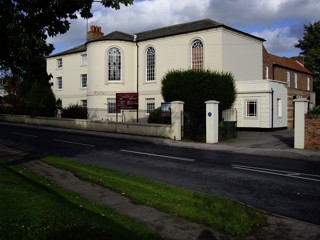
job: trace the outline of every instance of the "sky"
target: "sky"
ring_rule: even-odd
[[[69,31],[65,34],[53,38],[49,38],[48,42],[53,44],[55,48],[53,54],[66,50],[85,43],[86,39],[87,30],[91,25],[100,26],[102,31],[105,35],[113,31],[120,31],[132,34],[157,28],[209,18],[241,31],[260,37],[267,41],[263,43],[268,52],[280,56],[290,57],[299,55],[300,50],[294,46],[299,40],[303,38],[304,26],[308,25],[320,20],[320,4],[319,0],[135,0],[133,4],[127,6],[121,5],[120,11],[104,7],[98,2],[94,3],[91,10],[93,17],[87,21],[87,20],[79,18],[71,21],[71,26]]]

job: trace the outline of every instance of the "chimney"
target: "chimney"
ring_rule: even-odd
[[[104,33],[103,35],[103,32],[101,32],[101,27],[96,26],[92,25],[94,26],[90,26],[90,30],[87,34],[87,41],[90,41],[98,39],[102,37],[103,37]]]

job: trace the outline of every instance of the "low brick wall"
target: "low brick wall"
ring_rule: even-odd
[[[305,118],[305,149],[320,149],[320,116],[312,116],[306,115]]]
[[[0,114],[0,121],[7,122],[20,123],[33,125],[54,127],[74,129],[85,130],[89,130],[107,132],[120,133],[136,135],[144,136],[148,136],[168,138],[174,139],[172,127],[171,125],[157,124],[128,123],[120,122],[102,122],[80,119],[49,118],[41,117],[32,117],[20,115],[14,115]]]

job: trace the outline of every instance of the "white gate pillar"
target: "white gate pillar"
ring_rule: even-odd
[[[180,101],[174,101],[172,102],[171,103],[171,123],[172,131],[171,138],[175,140],[181,140],[182,138],[183,132],[182,134],[183,120],[184,102]]]
[[[218,109],[219,103],[218,101],[210,100],[205,102],[206,106],[206,142],[209,143],[217,143],[219,134],[218,132],[219,128],[218,129],[219,120],[218,113],[219,115]]]
[[[305,114],[308,110],[308,99],[304,98],[300,98],[293,100],[294,104],[294,148],[304,149],[305,145]]]

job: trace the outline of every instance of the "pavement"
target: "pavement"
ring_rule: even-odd
[[[237,137],[229,140],[221,141],[215,144],[211,144],[185,141],[179,141],[168,139],[149,137],[135,136],[123,134],[105,133],[93,133],[96,134],[101,134],[112,137],[119,138],[133,139],[143,141],[149,141],[158,144],[181,147],[185,147],[208,150],[226,151],[230,152],[247,154],[290,158],[295,159],[314,161],[320,161],[320,150],[300,149],[294,149],[294,129],[284,129],[286,130],[264,131],[237,131]]]
[[[44,163],[35,156],[25,152],[0,145],[0,158],[20,164],[39,175],[45,177],[56,184],[62,187],[75,192],[86,198],[103,205],[112,208],[119,213],[144,225],[170,239],[196,240],[213,239],[237,239],[217,232],[204,226],[180,218],[174,217],[149,207],[135,204],[123,195],[115,193],[98,185],[84,181],[76,177],[70,172],[55,168]],[[286,157],[311,161],[320,161],[320,151],[315,150],[297,149],[293,149],[293,130],[282,130],[270,132],[261,132],[239,131],[237,138],[212,144],[177,141],[166,139],[118,134],[111,133],[87,132],[89,134],[100,135],[118,138],[126,138],[144,141],[150,141],[156,144],[224,151],[230,151],[240,153]],[[272,214],[266,212],[266,222],[263,228],[251,236],[244,238],[246,240],[271,240],[275,239],[302,240],[316,240],[320,239],[320,226]],[[64,131],[75,131],[69,129]]]

